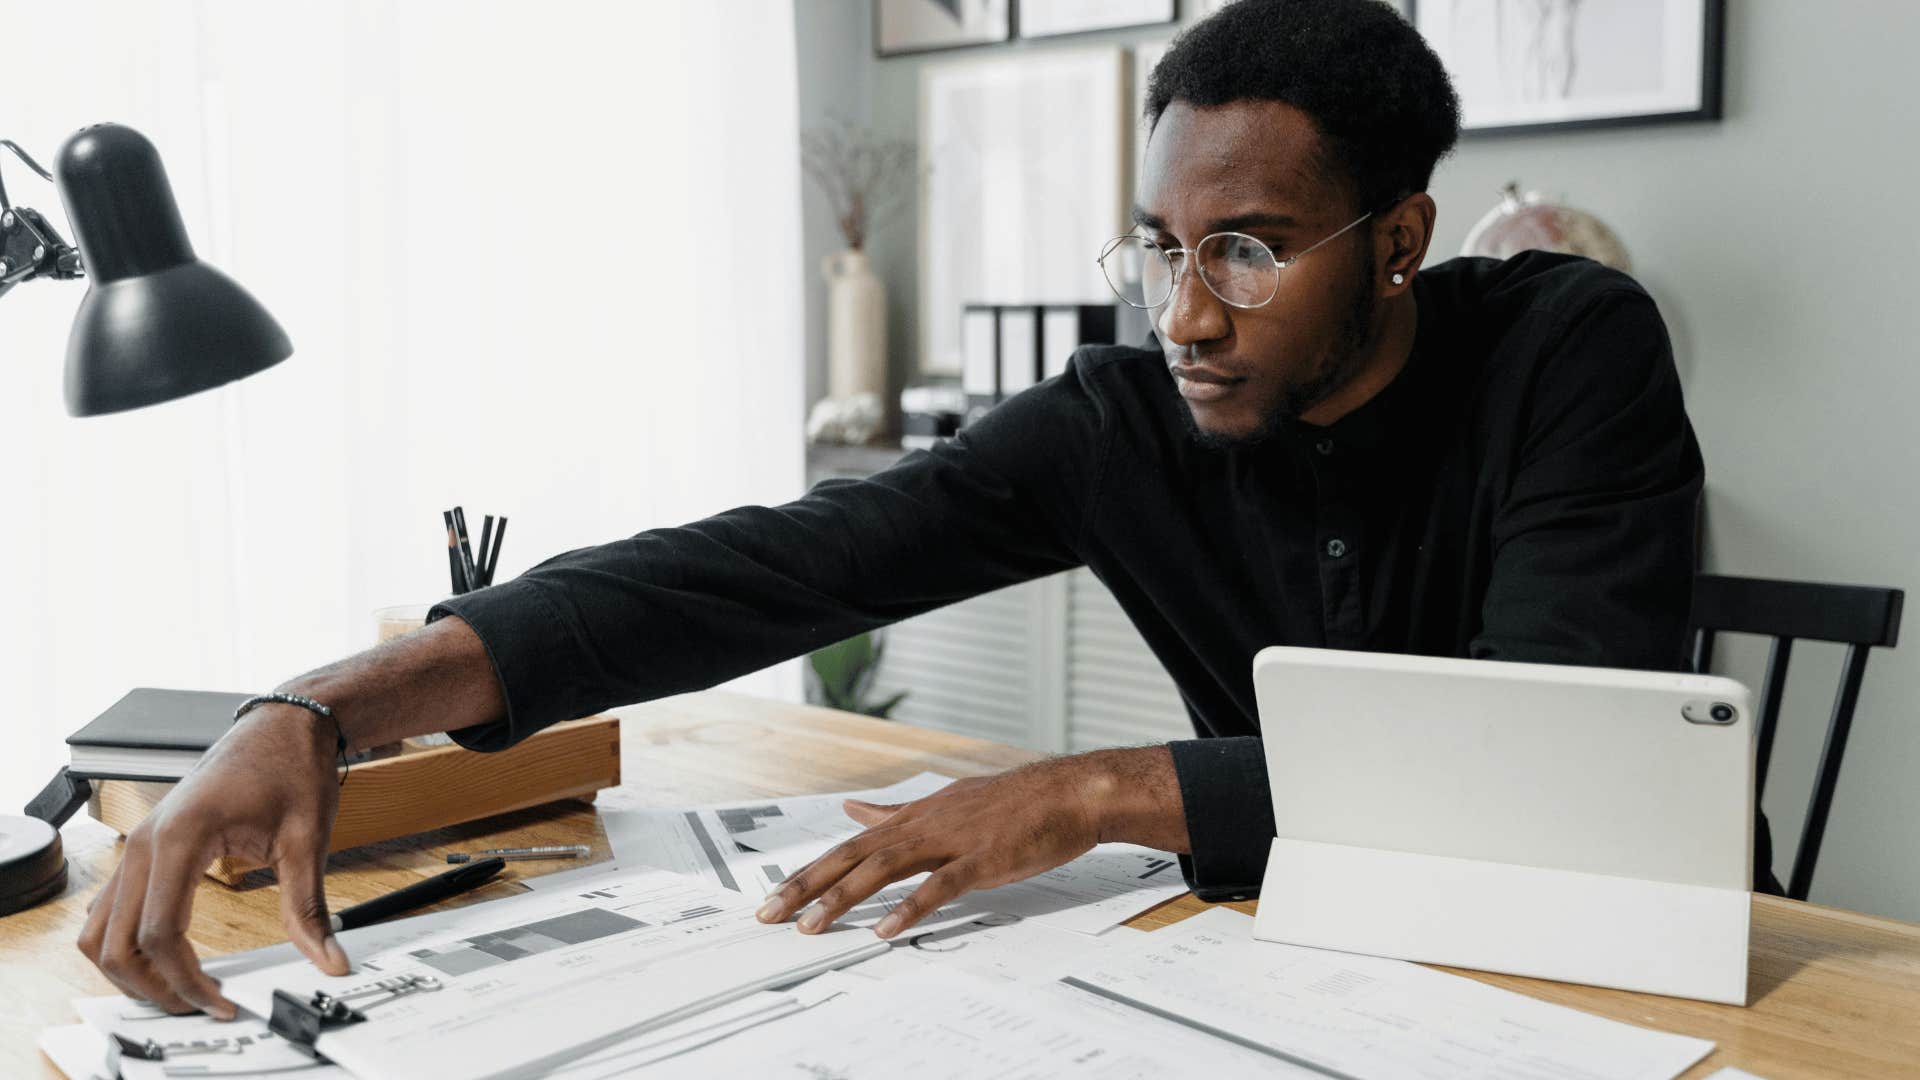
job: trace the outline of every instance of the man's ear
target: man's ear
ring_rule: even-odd
[[[1376,264],[1380,267],[1382,295],[1396,296],[1410,288],[1413,276],[1423,262],[1432,233],[1437,211],[1435,203],[1427,193],[1418,191],[1383,212],[1381,226],[1376,231]]]

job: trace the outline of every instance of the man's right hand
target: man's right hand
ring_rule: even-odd
[[[272,704],[255,709],[235,725],[128,836],[119,867],[94,900],[78,946],[122,992],[176,1013],[202,1010],[221,1019],[232,1019],[236,1007],[221,994],[218,982],[206,975],[187,939],[194,892],[211,860],[226,855],[272,866],[280,888],[282,921],[289,939],[324,973],[343,976],[350,969],[347,957],[330,930],[323,878],[328,842],[338,802],[335,731],[328,722],[299,707]]]

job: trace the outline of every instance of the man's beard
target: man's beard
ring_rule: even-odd
[[[1364,364],[1366,348],[1378,300],[1374,283],[1375,261],[1370,246],[1362,260],[1350,302],[1331,346],[1304,381],[1284,387],[1281,400],[1262,419],[1253,432],[1238,436],[1201,430],[1190,407],[1183,407],[1180,411],[1189,436],[1204,449],[1219,451],[1244,450],[1266,443],[1299,422],[1299,417],[1331,396],[1353,378]]]

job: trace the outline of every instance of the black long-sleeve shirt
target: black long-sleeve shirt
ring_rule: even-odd
[[[864,480],[824,482],[786,506],[745,508],[554,557],[512,581],[441,603],[431,616],[460,615],[485,642],[509,703],[505,720],[453,733],[467,747],[497,750],[550,723],[608,707],[701,688],[963,598],[1084,564],[1109,588],[1178,686],[1199,739],[1171,744],[1192,844],[1187,876],[1204,898],[1254,894],[1274,828],[1250,672],[1254,653],[1271,644],[1671,670],[1682,665],[1702,468],[1663,323],[1650,297],[1630,278],[1585,260],[1532,253],[1509,260],[1455,259],[1416,275],[1417,338],[1405,370],[1375,398],[1327,428],[1299,424],[1253,448],[1219,452],[1194,443],[1180,413],[1186,407],[1157,348],[1083,347],[1066,372],[1012,398],[950,440]]]

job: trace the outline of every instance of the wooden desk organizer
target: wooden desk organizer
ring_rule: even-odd
[[[554,725],[501,752],[479,753],[455,746],[403,749],[398,755],[353,765],[343,786],[329,850],[336,851],[565,799],[593,800],[598,790],[620,784],[619,722],[614,716],[596,716]],[[88,809],[92,816],[126,836],[173,787],[168,782],[95,780]],[[259,864],[223,857],[209,867],[206,874],[232,887]]]

